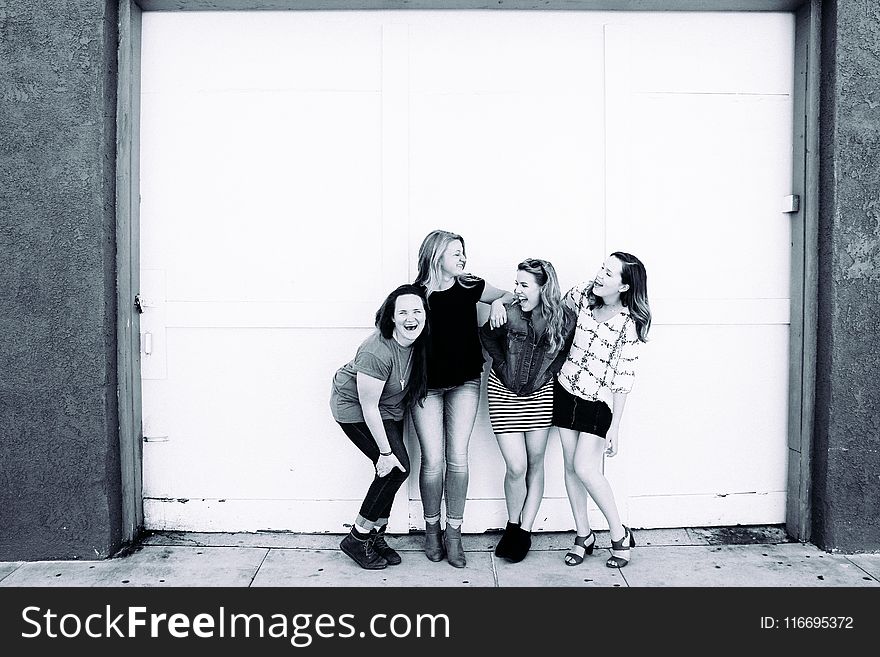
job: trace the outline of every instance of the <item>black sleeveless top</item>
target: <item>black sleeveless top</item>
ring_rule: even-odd
[[[484,361],[478,333],[476,305],[483,293],[486,282],[478,278],[470,287],[463,286],[458,280],[447,290],[432,292],[428,298],[429,303],[428,316],[430,324],[430,340],[427,352],[427,388],[440,388],[459,385],[467,381],[481,376]]]

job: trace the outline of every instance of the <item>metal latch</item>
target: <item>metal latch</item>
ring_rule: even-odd
[[[157,306],[150,302],[139,294],[137,294],[134,299],[134,306],[139,314],[143,314],[147,308],[154,308]]]
[[[789,195],[782,198],[782,213],[797,213],[799,210],[799,202],[800,198],[799,195]]]

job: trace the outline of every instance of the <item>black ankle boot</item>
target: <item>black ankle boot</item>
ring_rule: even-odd
[[[388,561],[373,549],[373,536],[369,535],[363,539],[357,538],[352,532],[345,536],[340,545],[340,549],[363,568],[371,570],[385,569]]]
[[[510,549],[506,558],[512,563],[517,563],[523,560],[529,551],[531,546],[531,532],[523,529],[519,526],[517,526],[513,535]]]
[[[498,558],[508,558],[510,553],[516,531],[520,528],[519,524],[508,521],[505,529],[501,537],[496,546],[494,553]]]

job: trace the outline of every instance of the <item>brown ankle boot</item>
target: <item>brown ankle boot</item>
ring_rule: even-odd
[[[453,566],[457,568],[464,568],[466,565],[466,559],[462,544],[461,535],[461,527],[455,528],[448,524],[445,533],[445,544],[447,556],[447,561]]]
[[[426,523],[425,530],[425,544],[424,548],[427,558],[434,562],[439,562],[444,558],[445,554],[443,543],[443,535],[439,521],[436,523]]]

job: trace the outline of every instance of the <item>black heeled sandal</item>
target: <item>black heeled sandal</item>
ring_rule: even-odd
[[[612,554],[606,562],[606,566],[610,568],[623,568],[629,563],[630,557],[630,551],[636,544],[632,531],[624,525],[625,535],[618,541],[612,540],[611,550]]]
[[[564,557],[564,561],[567,566],[575,566],[579,565],[583,562],[585,555],[591,555],[594,550],[596,539],[594,532],[591,530],[587,536],[583,537],[577,536],[573,546]],[[584,539],[583,545],[576,542],[579,537]],[[587,541],[592,538],[588,546]]]

